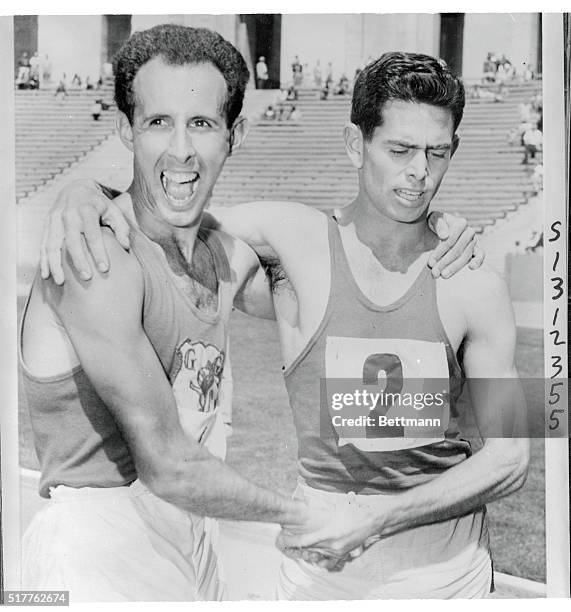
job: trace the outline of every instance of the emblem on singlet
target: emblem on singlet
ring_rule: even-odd
[[[192,409],[205,413],[213,412],[216,408],[219,390],[224,364],[224,352],[219,350],[215,345],[196,342],[186,339],[176,350],[171,376],[172,387],[176,397],[180,398],[179,411],[183,405],[185,410]]]

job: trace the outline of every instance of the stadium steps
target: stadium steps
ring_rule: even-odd
[[[101,98],[106,102],[112,101],[112,88],[108,83],[99,90],[85,90],[69,89],[66,99],[55,98],[53,90],[15,90],[15,133],[16,195],[18,203],[81,159],[111,135],[114,129],[114,111],[102,111],[99,121],[94,121],[91,115],[91,107],[95,99]]]

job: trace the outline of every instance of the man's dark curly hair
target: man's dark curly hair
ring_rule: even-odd
[[[382,112],[384,104],[392,99],[429,104],[449,109],[452,114],[455,132],[462,119],[465,102],[465,91],[461,80],[452,73],[444,61],[424,54],[397,52],[387,52],[364,68],[356,80],[352,99],[351,122],[360,128],[364,138],[370,141],[376,127],[381,126],[383,122]]]
[[[165,63],[176,66],[182,66],[188,64],[213,64],[221,73],[227,85],[227,95],[223,110],[226,117],[227,126],[231,127],[241,111],[245,89],[249,79],[249,71],[243,57],[234,46],[217,33],[204,28],[194,28],[172,24],[162,24],[143,31],[135,32],[123,45],[114,58],[113,67],[115,78],[115,100],[119,110],[123,112],[132,124],[135,104],[135,98],[133,90],[133,82],[138,71],[144,64],[156,57],[160,57]]]

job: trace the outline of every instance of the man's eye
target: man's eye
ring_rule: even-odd
[[[399,156],[403,156],[407,154],[408,153],[408,149],[391,149],[391,154],[398,157]]]
[[[164,119],[162,118],[154,118],[150,120],[149,125],[152,126],[162,126],[166,125],[166,123]]]
[[[447,159],[448,155],[448,151],[430,151],[429,155],[433,158],[440,159]]]
[[[202,128],[211,127],[210,123],[206,120],[201,118],[196,118],[198,119],[193,120],[191,124],[191,127]]]

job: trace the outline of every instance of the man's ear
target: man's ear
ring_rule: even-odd
[[[452,158],[458,148],[460,142],[460,138],[456,133],[453,138],[451,149],[451,153],[450,157]]]
[[[362,168],[363,162],[364,139],[361,131],[359,127],[352,123],[348,123],[344,129],[344,136],[346,152],[353,166],[358,169]]]
[[[229,151],[229,155],[232,155],[233,151],[239,148],[242,144],[246,138],[249,132],[250,126],[249,122],[247,118],[240,115],[235,121],[230,131]]]
[[[133,130],[131,125],[126,115],[121,111],[117,111],[115,119],[116,129],[123,144],[132,152],[133,150]]]

